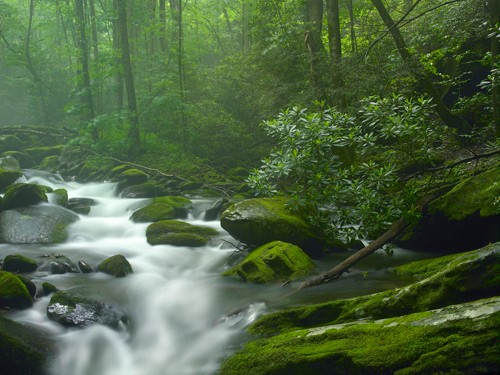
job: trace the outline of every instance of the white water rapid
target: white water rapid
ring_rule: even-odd
[[[194,200],[196,207],[188,221],[217,229],[221,235],[202,248],[175,247],[166,245],[152,246],[147,243],[145,235],[147,224],[134,223],[128,219],[132,212],[146,204],[147,199],[126,199],[115,196],[115,183],[82,184],[64,181],[56,175],[26,170],[26,181],[66,189],[70,198],[82,197],[91,198],[97,202],[88,215],[81,215],[79,221],[70,226],[68,239],[64,244],[50,245],[0,245],[0,259],[10,254],[20,253],[38,260],[44,254],[62,254],[75,262],[82,260],[95,267],[109,256],[122,253],[131,263],[134,273],[118,279],[102,273],[71,273],[56,275],[38,270],[31,279],[39,285],[46,281],[63,290],[71,290],[78,294],[114,304],[126,313],[131,324],[120,332],[99,324],[85,329],[68,329],[48,320],[46,313],[49,297],[38,298],[33,308],[11,314],[11,318],[47,331],[56,339],[58,354],[50,368],[52,375],[207,375],[216,373],[223,358],[233,353],[246,338],[244,329],[268,307],[262,301],[275,301],[288,292],[287,287],[254,285],[219,275],[228,267],[226,260],[235,250],[227,245],[225,249],[222,240],[227,234],[221,228],[218,221],[204,222],[199,215],[211,202],[207,200]],[[341,280],[333,287],[319,287],[292,301],[284,299],[281,306],[363,294],[402,285],[402,281],[386,271],[388,257],[381,255],[385,264],[382,268],[375,263],[368,281],[361,272]],[[318,263],[320,268],[326,269],[330,265]],[[402,253],[402,260],[412,256]]]

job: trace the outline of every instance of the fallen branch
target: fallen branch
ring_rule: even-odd
[[[340,277],[344,273],[348,271],[351,267],[362,259],[379,249],[402,233],[409,225],[404,218],[400,218],[383,234],[364,248],[358,251],[348,258],[333,268],[328,271],[323,273],[317,277],[301,284],[298,290],[301,290],[306,288],[323,284]],[[433,195],[423,199],[417,207],[417,210],[421,212],[428,204],[439,196],[440,195]]]

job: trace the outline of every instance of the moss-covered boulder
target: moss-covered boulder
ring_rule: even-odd
[[[0,152],[2,152],[21,149],[20,148],[22,147],[22,143],[18,137],[14,135],[1,135],[0,138]]]
[[[27,244],[32,243],[57,243],[64,242],[68,236],[67,227],[79,219],[78,215],[70,211],[58,206],[44,205],[38,205],[7,210],[0,212],[0,243],[23,243]]]
[[[128,169],[124,171],[119,174],[118,179],[124,181],[123,184],[125,186],[135,185],[145,183],[148,179],[149,176],[146,173],[134,168],[130,169]]]
[[[259,375],[288,374],[292,375],[313,374],[317,375],[344,374],[395,374],[399,375],[440,373],[456,374],[498,373],[500,369],[500,347],[498,343],[498,333],[500,329],[500,297],[492,298],[399,317],[372,321],[362,321],[304,329],[298,329],[276,336],[251,342],[241,351],[226,361],[220,371],[220,375]]]
[[[21,168],[20,165],[19,161],[15,158],[11,156],[3,156],[1,157],[0,158],[0,168],[8,170],[17,171],[19,172]]]
[[[294,280],[305,276],[311,272],[314,268],[314,264],[307,254],[297,246],[287,243],[279,241],[273,241],[254,250],[241,262],[224,273],[223,276],[238,276],[247,281],[258,283],[282,282],[290,280]]]
[[[19,183],[9,186],[7,189],[0,205],[0,210],[6,210],[33,205],[43,202],[48,202],[48,198],[46,192],[50,191],[51,189],[42,185],[25,183]]]
[[[15,171],[7,169],[0,168],[0,191],[4,191],[8,186],[12,184],[19,179],[22,175],[20,171]]]
[[[287,198],[257,198],[246,200],[233,204],[222,213],[221,218],[221,225],[229,234],[245,244],[259,246],[277,240],[288,242],[298,246],[304,250],[309,255],[316,256],[321,253],[324,244],[318,235],[304,219],[290,211],[286,206]]]
[[[41,163],[43,159],[49,156],[60,156],[62,151],[63,147],[62,145],[53,146],[33,147],[24,149],[24,152],[28,154],[34,161],[37,164]]]
[[[47,307],[47,314],[48,318],[62,325],[70,327],[86,328],[95,324],[100,324],[108,326],[117,330],[124,323],[128,320],[123,313],[109,304],[98,301],[81,296],[75,294],[67,291],[58,291],[53,294]]]
[[[263,316],[250,329],[253,333],[266,334],[283,332],[296,327],[306,327],[329,324],[337,324],[363,318],[377,319],[391,317],[443,307],[448,305],[472,301],[479,298],[485,298],[500,295],[500,243],[496,243],[474,251],[451,255],[434,259],[418,261],[396,268],[396,272],[413,276],[419,281],[402,288],[394,289],[370,295],[295,308],[288,310]]]
[[[129,274],[134,272],[133,271],[132,267],[126,258],[123,255],[119,254],[110,257],[106,259],[98,265],[98,270],[105,273],[112,275],[116,277],[124,277]]]
[[[144,207],[137,210],[131,215],[130,219],[135,222],[155,222],[163,220],[169,220],[173,219],[186,218],[189,210],[192,208],[192,202],[187,198],[176,196],[166,196],[162,197],[153,198],[151,202]]]
[[[407,233],[401,242],[401,246],[428,249],[458,251],[471,250],[500,240],[500,165],[480,174],[466,179],[457,185],[450,191],[431,203],[419,223],[412,230]]]
[[[22,309],[31,307],[33,302],[30,294],[26,286],[15,274],[8,272],[4,271],[0,271],[0,307],[6,307],[16,309]]]
[[[21,168],[29,168],[34,167],[35,163],[31,156],[24,152],[18,151],[6,151],[1,154],[2,157],[12,157],[18,161],[20,165]]]
[[[206,245],[211,237],[218,234],[217,230],[207,227],[191,225],[191,224],[175,220],[164,220],[153,223],[147,227],[146,234],[147,240],[149,244],[154,245],[166,244],[176,246],[199,247]]]
[[[3,270],[5,271],[19,273],[25,273],[34,272],[38,268],[38,264],[35,260],[20,254],[12,254],[5,257],[3,264]]]
[[[60,157],[56,155],[51,155],[53,156],[48,156],[43,159],[40,163],[38,167],[38,169],[54,172],[58,171],[60,163]]]
[[[0,370],[3,375],[19,375],[23,374],[36,375],[49,375],[48,365],[55,355],[55,347],[54,343],[47,333],[38,331],[35,327],[24,325],[6,318],[0,315]]]
[[[53,191],[50,195],[49,201],[55,204],[63,207],[67,207],[68,201],[68,192],[65,188],[61,188]]]
[[[164,196],[169,194],[170,190],[158,182],[149,180],[149,181],[141,184],[129,186],[125,188],[121,191],[121,196],[125,198],[152,198]]]

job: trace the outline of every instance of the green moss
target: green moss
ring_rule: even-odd
[[[61,188],[53,191],[52,193],[54,197],[54,203],[63,207],[66,207],[68,202],[68,191],[65,189]]]
[[[153,223],[147,227],[146,234],[147,240],[151,245],[168,244],[176,246],[192,246],[194,247],[203,246],[208,242],[209,238],[218,234],[218,231],[209,227],[197,226],[177,220],[164,220]]]
[[[440,211],[448,218],[456,220],[461,220],[477,212],[483,217],[491,216],[500,214],[500,205],[495,201],[500,195],[500,169],[497,165],[495,168],[464,180],[447,193],[430,204],[429,209],[431,212]]]
[[[49,156],[53,156],[55,155],[60,156],[62,151],[63,147],[62,145],[58,145],[56,146],[33,147],[24,150],[36,163],[40,163],[43,159]]]
[[[0,307],[21,308],[29,308],[32,304],[32,298],[25,284],[15,275],[9,272],[4,271],[0,271]]]
[[[254,250],[239,264],[222,274],[225,276],[231,276],[236,275],[247,281],[259,283],[263,283],[292,280],[305,276],[314,269],[314,264],[310,258],[297,246],[287,243],[279,241],[273,241]]]
[[[474,320],[461,316],[445,320],[446,312],[437,311],[422,315],[407,316],[388,320],[361,322],[344,325],[321,327],[320,329],[298,330],[266,339],[257,340],[247,344],[243,350],[226,361],[222,366],[220,374],[224,375],[295,374],[313,374],[317,375],[337,373],[342,374],[415,374],[443,372],[472,373],[481,368],[493,373],[500,368],[499,358],[500,352],[497,341],[500,324],[500,311]],[[498,298],[494,302],[498,307]],[[434,320],[428,317],[435,316]]]
[[[131,220],[135,222],[155,222],[163,220],[169,220],[177,218],[183,218],[187,217],[187,212],[192,206],[192,202],[187,198],[175,196],[167,196],[163,197],[153,198],[150,204],[134,212],[131,216]]]
[[[119,179],[124,179],[130,184],[138,184],[146,182],[148,178],[147,174],[137,169],[128,169],[119,174]]]
[[[7,189],[5,194],[2,200],[1,207],[2,210],[6,210],[15,208],[28,206],[37,204],[41,202],[48,202],[48,198],[46,192],[51,189],[42,185],[34,184],[21,183],[17,183],[12,185]]]
[[[5,257],[3,267],[3,271],[16,272],[32,272],[36,270],[38,266],[36,261],[20,254],[12,254]]]
[[[105,273],[110,274],[116,277],[124,277],[128,274],[133,273],[133,269],[127,259],[123,255],[119,254],[110,257],[106,259],[98,265],[98,270]]]
[[[387,318],[417,312],[421,312],[451,304],[461,303],[500,294],[500,243],[496,243],[474,251],[470,252],[422,262],[420,267],[414,265],[413,275],[427,275],[424,279],[403,288],[394,289],[371,295],[295,308],[263,316],[249,329],[254,333],[268,335],[303,327],[308,327],[329,324],[336,324],[363,318]],[[399,270],[405,270],[403,265]]]
[[[49,156],[44,158],[39,165],[38,168],[43,170],[50,171],[54,172],[58,170],[60,161],[59,160],[59,156],[55,155],[51,156]]]
[[[12,184],[18,179],[22,176],[21,172],[17,171],[8,170],[0,168],[0,190],[4,190],[7,187]]]

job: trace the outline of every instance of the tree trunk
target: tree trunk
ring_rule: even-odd
[[[248,0],[242,0],[242,8],[241,31],[241,49],[244,55],[248,54],[250,51],[250,22],[251,6],[248,2]]]
[[[118,56],[121,55],[121,45],[120,38],[121,34],[120,25],[118,21],[117,15],[113,20],[113,26],[112,30],[113,38],[113,48],[115,52],[115,62],[117,69],[115,75],[115,84],[116,104],[116,108],[118,111],[122,111],[124,106],[124,88],[123,71],[118,67],[122,67],[122,59]],[[113,0],[113,9],[118,9],[117,0]]]
[[[163,54],[166,54],[167,50],[167,46],[166,25],[166,0],[160,0],[159,3],[159,23],[160,21],[159,38],[160,48]]]
[[[82,120],[87,123],[94,119],[95,115],[90,81],[89,62],[89,53],[86,32],[86,26],[84,14],[83,0],[75,0],[75,16],[77,27],[77,41],[80,55],[81,71],[78,78],[79,82],[79,87],[81,91],[82,105]],[[92,136],[95,142],[99,139],[98,133],[96,128],[92,128]]]
[[[327,0],[327,15],[328,33],[330,56],[331,60],[334,66],[340,64],[342,59],[341,38],[340,20],[339,13],[339,0]]]
[[[351,48],[351,52],[356,52],[357,50],[357,42],[355,30],[355,26],[354,28],[355,23],[353,7],[353,0],[348,0],[347,4],[348,8],[350,24],[350,32]]]
[[[320,72],[323,50],[323,45],[321,36],[322,32],[323,10],[323,0],[305,0],[304,16],[306,29],[305,32],[304,42],[308,52],[309,56],[311,80],[314,87],[319,87],[321,83]]]
[[[444,103],[438,91],[434,86],[431,79],[417,60],[413,58],[406,45],[404,38],[385,7],[381,0],[371,0],[378,12],[388,30],[391,34],[395,43],[399,53],[409,68],[411,72],[417,81],[425,91],[432,99],[438,114],[444,124],[448,127],[457,129],[460,134],[465,134],[471,130],[470,125],[462,118],[452,113],[448,107]]]
[[[496,0],[488,0],[488,6],[490,14],[490,20],[492,29],[491,44],[491,65],[492,69],[500,69],[500,42],[498,32],[499,34],[500,20],[500,1]],[[493,123],[494,122],[496,138],[500,137],[500,82],[497,81],[493,83],[492,92]],[[496,79],[500,79],[500,74],[498,74]]]
[[[121,57],[124,75],[125,86],[127,94],[128,114],[130,125],[128,136],[129,145],[131,153],[137,153],[140,149],[140,136],[136,97],[133,75],[130,55],[130,51],[128,35],[127,14],[127,7],[126,0],[116,0],[118,15],[118,23],[120,32],[121,52]]]

